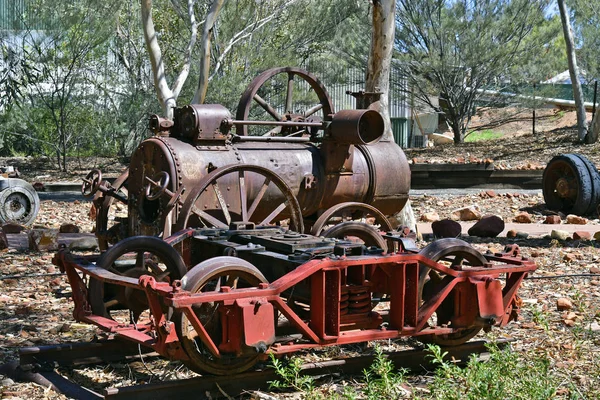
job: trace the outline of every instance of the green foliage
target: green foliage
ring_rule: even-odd
[[[436,345],[428,345],[432,360],[437,366],[433,382],[429,386],[431,399],[447,400],[460,399],[521,399],[525,400],[536,399],[549,399],[554,397],[556,392],[558,379],[551,374],[549,358],[543,356],[532,359],[526,359],[523,355],[511,350],[500,350],[495,344],[488,345],[490,356],[489,360],[483,361],[474,356],[470,358],[466,367],[462,368],[449,361],[444,360],[445,353]]]
[[[598,56],[600,49],[600,0],[573,0],[566,3],[571,7],[573,14],[572,24],[576,34],[576,42],[578,62],[583,71],[585,71],[588,83],[600,79],[600,60]]]
[[[490,129],[479,131],[473,131],[465,135],[465,142],[476,142],[489,140],[493,140],[501,138],[504,135],[500,132],[496,132]]]
[[[302,359],[295,357],[290,359],[287,364],[276,358],[271,352],[270,357],[271,363],[277,374],[281,379],[269,382],[271,389],[279,389],[292,388],[297,391],[305,393],[309,398],[311,394],[315,395],[314,378],[310,376],[300,374],[302,363]]]
[[[375,346],[375,360],[371,366],[363,371],[366,384],[365,394],[368,399],[396,399],[402,396],[403,392],[402,385],[407,382],[404,375],[407,371],[403,370],[394,373],[395,368],[392,362],[383,354],[383,350],[379,346]]]

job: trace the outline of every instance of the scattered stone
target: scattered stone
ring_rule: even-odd
[[[435,212],[430,212],[422,214],[420,220],[424,222],[432,222],[439,221],[440,219],[440,217],[438,213],[434,211]]]
[[[567,253],[563,256],[563,260],[569,263],[577,260],[577,258],[574,254],[568,253]]]
[[[5,233],[1,228],[0,230],[0,250],[3,250],[8,248],[8,241],[7,237]]]
[[[510,230],[506,233],[506,237],[509,238],[514,238],[516,237],[518,232],[515,230]]]
[[[563,297],[564,298],[559,298],[556,303],[558,312],[559,311],[563,311],[572,309],[573,305],[571,300]]]
[[[600,231],[598,232],[596,232],[593,237],[594,239],[595,240],[600,241]]]
[[[523,232],[519,231],[518,233],[517,231],[516,238],[519,239],[527,239],[529,237],[529,233],[525,232]]]
[[[56,267],[54,265],[50,264],[51,265],[46,266],[46,268],[45,268],[47,273],[52,274],[56,272]]]
[[[558,215],[548,215],[545,220],[544,223],[545,224],[560,224],[562,221],[560,216]]]
[[[458,222],[447,219],[439,221],[433,222],[431,226],[434,236],[438,238],[457,237],[461,234],[462,228]]]
[[[599,323],[594,321],[587,327],[587,330],[594,332],[600,332],[600,325]]]
[[[54,251],[58,250],[58,230],[54,229],[33,229],[28,232],[29,246],[29,250],[39,252],[44,251]]]
[[[550,235],[551,239],[563,240],[567,240],[571,239],[571,236],[569,232],[561,230],[552,230]]]
[[[503,220],[499,217],[495,215],[486,215],[468,230],[468,234],[471,236],[484,237],[495,237],[499,235],[505,228],[505,224]]]
[[[33,188],[38,192],[45,192],[46,190],[45,185],[41,182],[36,182],[32,184]]]
[[[571,214],[568,214],[566,218],[566,222],[567,224],[571,224],[584,225],[588,223],[588,221],[586,218],[579,216]]]
[[[8,378],[5,378],[0,381],[0,387],[5,387],[10,386],[15,384],[15,383],[12,379]]]
[[[575,320],[571,320],[565,319],[567,320],[563,320],[563,322],[566,326],[571,327],[575,326],[576,321]]]
[[[515,216],[514,221],[514,222],[519,223],[532,223],[532,218],[530,214],[526,212],[522,212]]]
[[[24,226],[14,223],[6,223],[1,226],[2,230],[7,234],[17,234],[21,232],[26,229]]]
[[[497,195],[495,191],[491,190],[488,190],[485,192],[488,197],[493,198],[497,197]]]
[[[62,233],[80,233],[80,229],[77,225],[70,223],[65,223],[60,226],[59,232]]]
[[[573,234],[573,239],[576,240],[582,240],[587,241],[592,239],[592,236],[590,232],[584,231],[575,231]]]
[[[480,220],[482,216],[477,205],[471,205],[466,207],[454,210],[450,213],[453,220],[467,221]]]
[[[71,250],[86,251],[90,251],[94,250],[98,248],[98,242],[96,238],[92,237],[86,237],[80,238],[75,240],[69,244],[69,249]]]
[[[600,268],[593,266],[591,267],[590,268],[590,273],[595,274],[600,274]]]

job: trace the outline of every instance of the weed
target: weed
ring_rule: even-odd
[[[549,399],[554,397],[556,392],[556,381],[550,371],[550,360],[545,356],[528,359],[521,354],[510,350],[501,350],[493,343],[487,346],[490,354],[489,360],[483,361],[475,356],[471,356],[465,368],[461,368],[450,361],[444,359],[446,354],[438,346],[432,345],[428,346],[434,364],[438,366],[436,370],[434,380],[429,387],[433,399],[445,400],[458,399]]]
[[[548,312],[538,307],[536,307],[536,308],[532,310],[532,318],[534,322],[538,325],[542,326],[545,332],[548,332],[550,323],[549,320],[550,316],[549,318]]]
[[[405,389],[401,386],[406,382],[405,375],[406,371],[401,368],[398,372],[394,372],[395,368],[393,364],[383,353],[381,347],[376,345],[374,349],[375,351],[375,359],[372,365],[367,369],[363,370],[363,374],[366,382],[366,388],[365,393],[368,399],[396,399],[405,394]]]
[[[276,358],[271,352],[270,359],[276,373],[282,380],[269,381],[270,388],[281,389],[290,387],[298,391],[306,393],[308,398],[317,397],[313,395],[315,391],[314,382],[314,378],[310,376],[303,376],[299,373],[301,372],[302,360],[296,357],[291,358],[287,364]]]

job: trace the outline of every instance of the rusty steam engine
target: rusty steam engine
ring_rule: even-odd
[[[411,175],[403,152],[393,141],[383,141],[383,118],[371,109],[334,111],[329,96],[317,78],[297,68],[280,68],[260,74],[243,94],[235,119],[221,105],[191,105],[175,110],[174,121],[153,116],[150,126],[155,135],[141,143],[131,158],[130,169],[112,184],[103,181],[101,171],[93,170],[85,179],[82,189],[85,195],[95,195],[98,234],[103,252],[100,256],[79,257],[61,249],[53,261],[67,273],[73,292],[75,319],[96,325],[111,335],[139,343],[168,358],[182,360],[198,373],[233,374],[246,370],[271,353],[278,355],[309,348],[411,336],[445,345],[460,345],[482,330],[504,325],[517,316],[519,303],[516,291],[527,273],[535,269],[535,263],[521,256],[517,245],[495,254],[481,254],[460,239],[441,239],[419,250],[404,229],[397,229],[386,216],[399,212],[407,201]],[[284,113],[270,105],[259,89],[278,73],[287,78]],[[291,112],[295,78],[305,80],[319,100],[317,104],[299,113]],[[256,104],[271,117],[271,121],[252,119],[251,105]],[[252,126],[269,126],[267,135],[250,135]],[[117,203],[126,204],[127,216],[112,216]]]

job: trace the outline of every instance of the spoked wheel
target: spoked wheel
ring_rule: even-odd
[[[192,268],[182,279],[182,289],[194,293],[217,292],[225,285],[233,289],[257,287],[261,283],[267,283],[266,279],[260,271],[247,261],[233,257],[221,256],[204,261]],[[219,375],[230,375],[243,372],[255,365],[258,360],[259,354],[241,355],[222,353],[220,358],[214,356],[204,345],[187,317],[184,313],[176,313],[174,322],[183,347],[190,359],[187,363],[188,367],[197,372]],[[220,308],[223,304],[219,302],[200,303],[193,307],[193,311],[217,347],[221,344],[223,337]]]
[[[113,197],[102,192],[98,192],[94,199],[94,203],[98,205],[96,217],[96,234],[98,238],[99,248],[102,251],[107,250],[109,245],[113,244],[126,237],[127,225],[126,227],[127,209],[125,204],[117,200]],[[111,186],[111,191],[117,194],[122,198],[128,199],[127,181],[128,183],[129,170],[127,170],[116,179]]]
[[[269,69],[256,77],[242,95],[237,109],[236,120],[267,120],[297,122],[318,122],[329,119],[329,115],[333,113],[333,105],[331,99],[324,86],[315,76],[299,68],[287,67]],[[238,127],[238,135],[286,136],[300,136],[308,134],[306,128],[290,126],[273,128],[265,132],[265,128],[245,126]]]
[[[33,186],[24,180],[12,178],[8,180],[8,187],[0,189],[0,224],[7,223],[15,223],[23,225],[30,225],[34,222],[40,207],[40,200]]]
[[[358,243],[361,243],[368,247],[374,246],[387,251],[388,247],[386,242],[378,230],[371,225],[360,222],[351,221],[338,224],[328,229],[320,235],[327,238],[335,238],[347,240]]]
[[[391,224],[384,214],[374,207],[370,205],[358,202],[344,202],[331,207],[327,210],[316,220],[311,229],[311,234],[315,236],[319,236],[325,231],[337,224],[350,221],[361,222],[369,224],[380,231],[387,232],[393,229]]]
[[[450,266],[458,266],[469,267],[482,266],[487,260],[476,250],[467,243],[459,239],[451,238],[437,240],[424,248],[418,253],[434,261],[446,263]],[[440,289],[444,276],[436,271],[421,265],[419,276],[419,304],[422,304],[432,298]],[[454,333],[443,335],[419,336],[420,341],[433,343],[443,346],[457,346],[471,339],[482,329],[478,326],[466,328]],[[454,316],[454,290],[448,296],[436,310],[433,317],[433,324],[437,326],[447,325],[451,327],[451,321]]]
[[[176,231],[190,227],[211,227],[228,229],[233,224],[253,223],[259,226],[273,225],[289,218],[289,227],[294,231],[303,233],[304,228],[300,206],[297,199],[287,184],[275,173],[263,167],[251,165],[230,165],[216,169],[204,177],[192,190],[186,199],[183,205],[176,223]]]
[[[546,204],[549,209],[562,211],[579,215],[585,215],[593,212],[600,201],[600,176],[592,163],[583,156],[576,154],[565,154],[554,157],[547,165],[543,174],[543,193]]]
[[[134,278],[138,278],[144,275],[151,275],[159,282],[170,282],[182,278],[187,270],[182,258],[174,248],[162,240],[155,237],[139,236],[125,239],[113,246],[101,256],[96,265],[116,274]],[[126,287],[104,283],[95,279],[90,279],[89,286],[89,299],[93,314],[117,319],[118,310],[129,310],[130,314],[123,316],[127,322],[131,316],[135,322],[148,307],[147,298],[143,291]]]

